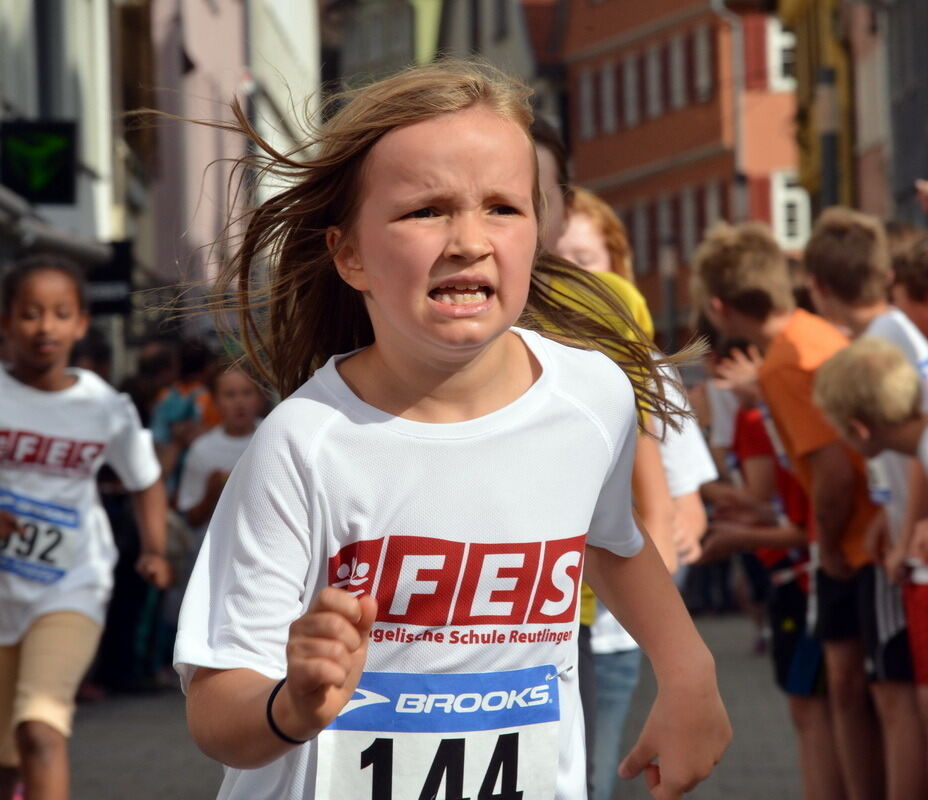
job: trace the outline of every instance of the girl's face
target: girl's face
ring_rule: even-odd
[[[81,308],[77,288],[72,277],[57,269],[40,269],[29,274],[20,282],[10,305],[9,312],[2,320],[3,332],[14,371],[24,374],[26,378],[65,370],[74,344],[85,336],[89,318]]]
[[[583,213],[570,213],[565,231],[557,243],[557,254],[586,270],[593,272],[611,272],[611,258],[604,237],[590,217]]]
[[[240,370],[234,369],[217,376],[215,383],[214,400],[225,427],[234,430],[248,430],[253,427],[256,418],[260,413],[263,399],[256,383]]]
[[[360,206],[356,223],[347,235],[333,228],[328,236],[340,274],[351,286],[363,292],[378,348],[437,364],[463,363],[478,354],[517,321],[526,303],[537,242],[537,223],[533,205],[535,174],[534,151],[525,131],[482,105],[389,131],[374,147],[365,162]]]

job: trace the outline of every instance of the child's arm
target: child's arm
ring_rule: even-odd
[[[171,570],[166,558],[167,500],[163,482],[160,478],[146,489],[132,493],[133,509],[138,527],[141,544],[141,552],[136,564],[136,570],[147,582],[162,590],[171,584]]]
[[[636,640],[650,660],[658,682],[658,695],[638,741],[620,767],[620,775],[627,779],[644,771],[649,790],[655,798],[676,798],[708,776],[731,740],[731,727],[717,688],[713,657],[698,634],[671,579],[653,545],[646,537],[642,551],[631,558],[622,558],[602,548],[587,546],[584,574],[596,594]]]
[[[186,511],[186,518],[191,526],[198,527],[208,522],[212,515],[229,475],[227,472],[215,471],[208,476],[203,495],[199,502]]]
[[[369,630],[376,617],[376,602],[369,594],[357,598],[343,590],[327,586],[315,599],[306,614],[291,624],[288,637],[286,681],[274,699],[270,712],[275,724],[285,735],[298,740],[310,740],[332,722],[353,694],[361,676],[366,658]],[[193,738],[205,754],[229,766],[245,769],[257,768],[279,758],[294,747],[273,733],[268,721],[268,700],[276,681],[249,669],[220,670],[201,668],[196,671],[188,689],[187,708],[188,724]]]
[[[677,545],[679,560],[685,564],[694,563],[699,557],[702,549],[701,542],[706,532],[707,522],[706,510],[699,492],[694,491],[688,493],[672,497],[674,524],[674,540]]]
[[[800,528],[794,525],[770,526],[753,526],[735,522],[720,521],[713,524],[703,544],[703,553],[699,563],[709,563],[720,560],[740,551],[748,551],[761,547],[781,548],[786,549],[804,547],[808,544],[806,533]]]
[[[853,575],[853,570],[847,562],[840,548],[840,543],[851,517],[853,508],[852,500],[855,489],[855,477],[852,465],[841,445],[835,441],[818,448],[807,456],[812,470],[812,488],[810,499],[815,516],[821,568],[833,578],[846,579]]]
[[[678,568],[677,549],[674,541],[673,516],[673,501],[669,490],[657,440],[643,434],[638,437],[632,472],[632,493],[635,500],[635,510],[642,526],[651,537],[668,571],[672,574]]]

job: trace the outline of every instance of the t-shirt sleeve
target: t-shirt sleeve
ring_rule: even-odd
[[[631,480],[637,437],[637,423],[633,391],[627,378],[622,377],[620,407],[621,421],[612,427],[617,430],[614,441],[611,464],[599,494],[591,521],[587,539],[588,544],[604,548],[622,557],[629,557],[637,554],[643,545],[643,538],[634,521],[632,511]]]
[[[309,573],[312,568],[311,526],[313,517],[308,467],[303,463],[301,450],[283,423],[269,419],[263,424],[233,470],[218,503],[186,591],[180,615],[174,658],[184,689],[198,666],[220,669],[248,668],[278,680],[286,674],[286,647],[290,624],[305,612],[311,597]]]
[[[714,448],[730,449],[734,439],[734,422],[738,407],[738,401],[730,390],[718,387],[711,379],[706,382],[706,392],[710,410],[709,443]]]
[[[154,484],[161,474],[160,464],[154,449],[150,432],[142,427],[137,410],[128,395],[120,394],[114,398],[111,406],[112,434],[106,448],[105,460],[115,471],[126,488],[131,492],[144,490]]]
[[[205,451],[203,437],[198,437],[192,444],[183,465],[176,501],[178,510],[185,513],[201,502],[205,495],[207,483],[210,472],[208,461],[205,456]]]
[[[681,429],[677,431],[667,427],[659,444],[661,459],[671,496],[675,498],[697,491],[702,484],[710,482],[718,478],[718,473],[707,444],[697,421],[694,417],[688,417],[681,420]],[[691,411],[688,399],[673,387],[668,385],[668,398],[686,411]]]
[[[801,458],[839,439],[839,435],[812,401],[814,372],[796,367],[784,367],[761,372],[760,378],[762,393],[792,458]]]

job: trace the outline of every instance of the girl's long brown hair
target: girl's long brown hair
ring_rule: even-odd
[[[331,97],[321,110],[324,123],[311,129],[308,142],[295,151],[281,153],[258,134],[237,101],[231,103],[235,121],[204,123],[245,135],[255,151],[235,162],[239,191],[254,181],[270,180],[285,187],[229,224],[230,233],[223,249],[234,254],[221,269],[212,298],[207,303],[227,330],[230,326],[256,372],[284,397],[293,392],[332,356],[371,344],[375,338],[362,295],[341,280],[325,240],[331,225],[349,233],[358,211],[363,166],[367,155],[380,138],[393,129],[482,104],[528,131],[532,118],[528,88],[486,65],[451,60],[407,70],[370,85]],[[662,359],[621,302],[598,278],[539,248],[535,262],[527,306],[517,324],[569,344],[604,351],[625,369],[634,384],[639,411],[647,410],[674,427],[681,410],[665,398],[666,379],[657,366],[681,360],[680,356]],[[536,214],[542,200],[535,185]]]

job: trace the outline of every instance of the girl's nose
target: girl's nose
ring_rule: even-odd
[[[450,260],[464,261],[469,263],[480,260],[493,251],[478,214],[461,214],[452,220],[449,233],[449,237],[444,256]]]

